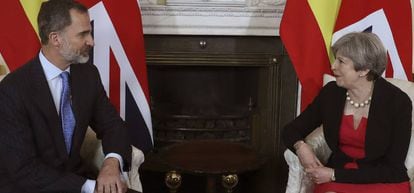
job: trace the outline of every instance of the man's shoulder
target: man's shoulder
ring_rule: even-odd
[[[3,80],[0,83],[2,85],[19,85],[24,84],[28,82],[32,82],[31,78],[33,74],[31,72],[36,71],[36,65],[39,69],[37,70],[41,70],[40,62],[38,58],[36,57],[35,57],[21,66],[16,69],[5,76]]]
[[[84,76],[90,76],[92,74],[99,74],[98,70],[96,66],[90,63],[84,63],[80,64],[72,64],[70,68],[71,68],[71,74],[73,73],[77,75]]]
[[[71,65],[71,69],[76,69],[89,70],[94,71],[98,68],[95,65],[89,62],[85,63],[81,63],[73,64]]]

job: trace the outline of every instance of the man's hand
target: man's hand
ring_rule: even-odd
[[[127,191],[127,187],[126,182],[122,179],[121,174],[120,165],[118,159],[112,157],[108,157],[110,158],[105,159],[96,181],[95,193],[124,193]]]

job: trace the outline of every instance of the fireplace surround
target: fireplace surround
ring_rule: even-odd
[[[278,37],[256,36],[194,36],[162,35],[146,35],[145,40],[152,115],[153,119],[154,141],[156,149],[191,139],[222,139],[245,143],[251,146],[261,155],[267,158],[267,162],[262,169],[248,176],[237,192],[250,192],[254,191],[258,193],[283,192],[287,174],[287,169],[282,156],[285,147],[281,144],[280,133],[283,125],[294,118],[296,113],[296,101],[297,79],[291,64]],[[153,192],[157,190],[147,190]]]

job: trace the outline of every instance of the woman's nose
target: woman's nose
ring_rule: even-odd
[[[333,64],[331,66],[331,70],[332,70],[336,69],[337,65],[337,61],[335,60]]]

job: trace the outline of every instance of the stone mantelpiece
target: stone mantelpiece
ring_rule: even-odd
[[[285,0],[195,0],[191,1],[185,0],[139,0],[140,4],[143,21],[144,34],[178,34],[182,35],[186,34],[191,35],[249,35],[272,36],[277,36],[279,26],[285,3]]]

